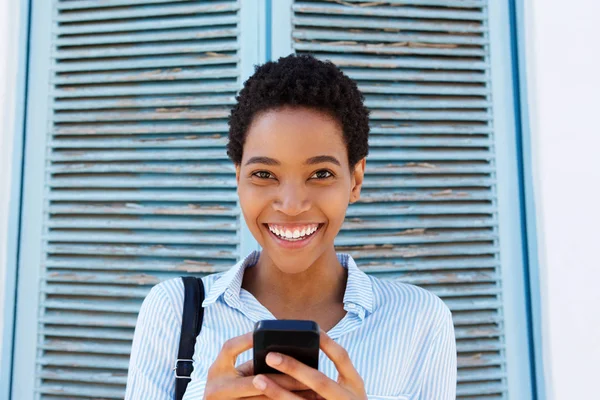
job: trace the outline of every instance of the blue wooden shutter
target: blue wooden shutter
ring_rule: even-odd
[[[44,238],[36,389],[42,399],[95,398],[123,399],[131,342],[139,307],[152,284],[187,273],[211,273],[231,266],[239,257],[239,220],[234,169],[226,155],[227,117],[237,91],[241,88],[239,46],[239,1],[108,0],[60,1],[54,1],[51,72],[51,120],[48,124]]]
[[[453,311],[459,357],[458,398],[500,398],[507,395],[501,293],[497,203],[491,98],[487,2],[482,0],[388,0],[381,2],[315,0],[294,2],[292,14],[292,47],[298,53],[309,53],[335,63],[357,82],[371,111],[371,133],[364,188],[359,202],[349,207],[346,221],[336,242],[337,250],[351,253],[363,270],[380,277],[419,285],[439,295]]]

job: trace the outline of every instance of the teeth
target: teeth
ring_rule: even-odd
[[[305,227],[301,229],[295,229],[294,231],[288,230],[274,226],[268,226],[270,231],[274,233],[280,237],[291,240],[294,239],[298,239],[308,235],[312,234],[318,229],[318,225],[308,226],[310,227]]]

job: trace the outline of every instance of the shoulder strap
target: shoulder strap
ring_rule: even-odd
[[[205,295],[203,282],[200,278],[190,277],[182,277],[184,285],[185,297],[183,311],[180,340],[178,354],[174,369],[175,373],[175,400],[181,400],[187,388],[193,368],[193,362],[192,360],[196,339],[201,329],[204,311],[202,304]]]

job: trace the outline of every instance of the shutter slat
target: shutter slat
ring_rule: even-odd
[[[369,96],[367,96],[365,103],[367,107],[412,109],[443,109],[448,108],[452,109],[473,108],[486,108],[491,105],[489,101],[483,100],[457,99],[432,98],[424,99],[412,99],[376,98]],[[375,142],[378,138],[374,138]]]
[[[51,215],[66,214],[70,215],[77,214],[87,214],[96,215],[100,214],[111,215],[169,215],[200,216],[235,216],[240,213],[232,199],[229,205],[225,203],[224,198],[212,204],[204,203],[182,204],[183,205],[167,203],[156,204],[156,202],[146,203],[120,203],[111,199],[108,204],[86,204],[66,202],[51,205],[47,210]]]
[[[99,231],[80,229],[73,233],[61,232],[53,232],[45,237],[48,240],[56,242],[85,243],[126,243],[130,244],[134,243],[149,244],[159,243],[172,244],[220,245],[226,245],[236,241],[236,234],[219,232],[218,236],[211,234],[202,234],[187,232],[183,233],[177,232],[170,232],[167,237],[161,233],[146,233],[136,232],[135,234],[129,233],[106,233]],[[87,237],[82,237],[82,235],[90,235]]]
[[[238,50],[239,47],[237,43],[224,40],[214,40],[210,43],[202,44],[188,44],[174,45],[170,43],[159,44],[155,43],[144,45],[122,45],[97,49],[77,50],[69,50],[67,49],[55,51],[52,55],[58,61],[71,59],[104,58],[126,57],[139,56],[153,56],[167,54],[176,54],[199,53],[222,51],[231,51]]]
[[[182,123],[179,124],[172,122],[149,124],[131,124],[123,123],[116,125],[112,125],[100,124],[96,125],[86,124],[79,124],[75,127],[67,126],[55,127],[52,133],[54,136],[67,135],[113,135],[117,134],[124,135],[164,134],[181,133],[189,133],[193,134],[204,133],[226,133],[228,129],[226,121],[221,123],[213,121],[201,121]]]
[[[336,245],[343,246],[383,245],[415,244],[434,243],[442,243],[462,241],[474,242],[479,241],[488,241],[496,239],[496,235],[490,234],[485,232],[479,233],[458,233],[444,233],[416,235],[406,236],[406,237],[373,233],[366,234],[363,236],[353,236],[345,235],[335,241]]]
[[[381,57],[361,55],[342,55],[334,53],[330,54],[325,52],[321,56],[330,60],[335,64],[341,67],[382,68],[390,69],[397,68],[415,68],[443,70],[485,70],[490,67],[486,62],[478,61],[476,57],[472,60],[467,59],[463,60],[449,60],[446,58],[436,57],[419,58],[415,57]]]
[[[449,7],[464,8],[470,8],[481,7],[485,5],[485,0],[386,0],[386,3],[393,5],[406,5],[429,6]],[[345,2],[351,4],[356,2],[356,6],[365,6],[365,4],[368,6],[377,5],[377,3],[367,3],[363,0],[344,0]]]
[[[295,45],[297,50],[308,51],[322,51],[332,53],[341,53],[350,52],[368,54],[403,55],[426,55],[449,56],[484,56],[484,51],[475,49],[452,49],[447,46],[440,46],[413,44],[404,42],[381,45],[359,44],[352,42],[339,42],[333,43],[323,42],[319,43],[314,40],[311,43]]]
[[[116,20],[110,23],[89,21],[84,24],[75,24],[61,25],[59,29],[55,29],[55,33],[59,33],[62,37],[55,37],[55,41],[59,40],[63,37],[78,35],[101,34],[106,33],[127,33],[143,31],[160,31],[172,29],[191,28],[198,28],[210,26],[214,27],[228,25],[236,25],[239,18],[235,15],[221,15],[217,14],[201,15],[192,16],[180,16],[177,18],[166,18],[140,19]]]
[[[196,67],[210,65],[226,64],[239,62],[239,56],[223,53],[207,53],[209,54],[177,56],[179,55],[166,55],[158,57],[137,57],[132,59],[126,58],[122,58],[115,60],[109,59],[83,60],[70,60],[66,63],[51,64],[50,69],[56,73],[73,72],[100,71],[121,70],[138,69]]]
[[[53,109],[57,111],[68,110],[87,110],[104,109],[119,108],[123,109],[128,108],[171,107],[199,106],[216,105],[233,105],[236,99],[232,96],[222,96],[216,94],[207,96],[162,96],[154,97],[150,96],[143,98],[118,98],[116,99],[106,98],[91,100],[66,100],[62,99],[56,102]]]
[[[173,2],[191,1],[189,0],[81,0],[77,1],[59,1],[56,7],[59,10],[68,10],[90,8],[96,8],[111,7],[132,5],[147,4],[174,3]]]
[[[311,3],[303,1],[296,1],[293,7],[293,11],[297,13],[309,13],[329,15],[329,14],[340,15],[367,16],[395,17],[408,18],[446,19],[463,20],[481,20],[484,16],[482,11],[476,9],[471,11],[463,11],[445,10],[438,8],[397,7],[371,6],[373,7],[355,7],[339,5],[326,2],[318,3]]]
[[[79,163],[57,164],[48,169],[51,173],[62,174],[71,172],[84,173],[88,174],[93,173],[110,173],[114,172],[127,173],[159,173],[166,174],[170,173],[175,174],[218,174],[235,173],[235,168],[233,165],[226,167],[218,165],[212,165],[207,162],[202,164],[198,163],[169,162],[149,163],[145,163],[141,165],[133,163],[111,163],[106,164],[94,163],[81,164]],[[448,173],[457,172],[456,168],[452,169],[436,168],[441,173]],[[205,141],[207,147],[212,147],[217,145],[221,141],[211,141]],[[434,174],[437,171],[427,171]],[[407,173],[417,173],[416,168],[414,172]],[[142,148],[146,146],[139,146]]]
[[[371,230],[369,229],[394,230],[399,232],[396,234],[419,234],[428,228],[476,228],[493,226],[496,222],[491,218],[471,218],[471,219],[447,217],[433,217],[426,219],[419,217],[404,217],[392,216],[382,220],[373,220],[361,218],[351,218],[346,220],[342,226],[342,230],[348,230],[355,231],[358,229]]]
[[[54,149],[77,148],[97,149],[112,148],[117,148],[121,149],[130,148],[199,148],[214,147],[223,148],[227,141],[224,135],[217,135],[212,135],[208,137],[196,136],[186,136],[182,138],[174,137],[161,137],[152,139],[136,137],[127,137],[114,139],[90,138],[86,138],[75,140],[67,140],[63,139],[53,140],[50,144]],[[202,165],[197,166],[202,168]]]
[[[236,78],[239,73],[236,68],[224,68],[208,70],[204,69],[198,70],[184,70],[180,69],[140,71],[117,73],[92,73],[88,72],[80,75],[71,74],[59,76],[54,79],[52,83],[64,85],[74,84],[134,82],[154,81],[168,81],[206,79],[229,78]]]
[[[125,355],[129,355],[131,350],[131,345],[113,344],[85,343],[61,340],[46,340],[40,347],[46,351],[72,352],[90,354]]]
[[[204,29],[192,29],[172,31],[160,32],[144,31],[132,34],[125,34],[116,36],[112,34],[105,35],[99,34],[91,36],[60,37],[53,42],[57,46],[75,46],[92,45],[115,44],[146,42],[144,43],[161,42],[186,41],[204,39],[210,39],[228,37],[237,37],[240,30],[233,28],[214,29],[212,26]]]
[[[78,370],[56,369],[47,369],[39,375],[44,379],[51,380],[63,379],[67,381],[74,382],[97,383],[106,383],[125,386],[127,378],[125,375],[118,375],[109,373],[87,372]]]
[[[170,260],[146,259],[140,260],[128,257],[114,257],[107,259],[99,260],[92,257],[84,256],[72,257],[74,256],[64,257],[54,255],[48,258],[47,263],[49,267],[60,269],[83,270],[104,270],[135,271],[146,272],[150,271],[186,273],[207,273],[220,272],[232,266],[225,260],[212,260],[209,262],[183,259],[179,260],[175,259]]]
[[[137,313],[141,305],[141,301],[138,301],[127,303],[121,300],[107,301],[97,301],[77,299],[73,301],[57,300],[58,301],[49,300],[45,303],[48,309],[57,310],[97,311],[106,312],[114,312],[116,309],[122,312]],[[52,279],[48,279],[48,281],[59,282],[70,282],[73,278],[74,274],[68,273],[64,273],[62,276],[60,275],[53,274]],[[156,284],[160,282],[158,279],[146,279],[145,282]],[[107,274],[105,281],[109,278],[119,280],[120,276],[118,276]],[[86,282],[96,283],[99,280],[87,280],[90,276],[84,276],[81,278],[86,278]]]
[[[229,114],[228,110],[224,108],[201,109],[195,110],[174,108],[170,109],[161,109],[142,111],[102,112],[91,112],[83,114],[75,113],[64,114],[56,118],[56,123],[83,122],[103,122],[108,121],[112,122],[129,121],[139,121],[139,123],[166,120],[192,120],[221,119],[226,118]]]
[[[168,246],[160,245],[155,245],[151,246],[145,245],[133,246],[135,245],[109,244],[101,244],[96,245],[92,244],[53,244],[47,246],[47,252],[51,254],[95,255],[102,256],[121,256],[168,257],[212,258],[233,258],[236,250],[234,245],[228,252],[225,248],[221,249],[213,245],[210,250],[205,250],[198,246],[194,247],[188,246],[178,246],[172,245]],[[84,290],[83,294],[87,293]]]
[[[55,22],[71,22],[99,21],[101,20],[110,22],[111,20],[141,18],[172,16],[176,16],[194,14],[201,14],[218,13],[239,10],[239,5],[234,1],[223,1],[204,4],[196,4],[190,5],[182,4],[158,5],[146,7],[142,4],[138,7],[117,8],[106,11],[93,9],[84,12],[80,11],[75,13],[71,13],[66,10],[55,17]]]
[[[473,92],[468,90],[469,86],[460,84],[484,83],[488,78],[485,73],[477,72],[466,72],[454,71],[450,72],[430,70],[431,71],[419,71],[407,69],[397,69],[366,71],[362,68],[356,68],[347,73],[353,79],[366,81],[387,80],[392,81],[381,88],[392,92],[389,93],[403,94],[402,90],[406,88],[411,88],[424,89],[428,87],[438,89],[455,89],[454,94],[468,95],[471,94],[485,94],[485,91]],[[375,88],[379,86],[359,83],[359,88],[364,88],[369,94]],[[457,84],[450,87],[441,86],[440,84],[445,82],[454,82]],[[406,81],[406,83],[397,84],[396,81]],[[479,88],[470,86],[470,89],[474,90]],[[447,93],[433,92],[440,95]]]
[[[186,191],[170,190],[165,192],[148,190],[140,191],[117,191],[87,190],[83,191],[69,190],[62,190],[60,191],[54,191],[48,195],[48,199],[52,201],[106,201],[110,202],[127,201],[168,201],[185,202],[189,201],[194,202],[215,202],[224,201],[236,203],[237,195],[235,191]]]
[[[430,34],[403,32],[373,32],[365,30],[339,31],[334,31],[330,29],[313,29],[309,28],[301,31],[295,31],[291,37],[304,40],[350,41],[357,42],[377,42],[372,45],[379,46],[387,42],[398,44],[410,42],[417,44],[419,43],[424,44],[455,44],[482,45],[486,43],[485,39],[478,35],[468,36],[464,35],[438,34]],[[479,49],[475,48],[481,55],[485,54],[483,49]],[[318,44],[328,44],[326,42]],[[448,49],[454,49],[453,46]]]
[[[51,385],[45,384],[35,390],[38,392],[44,394],[53,395],[51,399],[63,400],[73,399],[73,397],[55,397],[54,395],[65,396],[75,395],[80,396],[89,396],[94,398],[111,399],[124,399],[124,390],[111,388],[104,385],[100,388],[93,388],[86,384],[65,384],[61,383],[60,385]],[[85,361],[73,362],[73,365],[69,360],[55,363],[51,365],[72,366],[79,366],[86,365]],[[98,363],[99,367],[109,368],[114,364],[108,363]],[[87,363],[96,362],[96,360],[90,360]]]
[[[77,86],[61,89],[55,89],[50,93],[56,97],[65,98],[88,97],[93,97],[147,95],[170,94],[216,93],[234,91],[238,84],[230,83],[207,83],[202,81],[192,84],[166,83],[162,85],[158,84],[153,84],[133,85],[122,84],[114,86],[88,87],[85,86],[81,87]]]
[[[54,188],[96,188],[101,187],[109,189],[114,188],[196,188],[209,189],[216,188],[220,189],[225,188],[236,188],[235,178],[229,176],[217,178],[189,177],[176,177],[170,176],[150,178],[143,178],[124,176],[115,176],[105,175],[101,178],[89,178],[77,177],[61,179],[51,179],[50,186]],[[473,186],[478,186],[473,179]],[[448,186],[453,186],[451,182]],[[456,182],[454,185],[460,184]],[[478,184],[483,186],[483,183]]]
[[[359,29],[374,29],[381,30],[385,32],[398,32],[413,31],[430,32],[471,33],[481,33],[487,31],[487,27],[483,26],[477,22],[434,20],[403,19],[389,18],[384,16],[372,17],[360,16],[362,17],[342,16],[329,14],[325,17],[321,17],[316,14],[305,15],[299,14],[295,14],[292,21],[295,26],[325,27],[329,28],[333,26],[340,28]]]
[[[362,261],[361,267],[366,271],[370,273],[392,273],[401,272],[441,270],[466,269],[484,269],[497,267],[499,263],[496,259],[484,255],[484,257],[474,257],[462,259],[416,259],[370,260],[366,259]]]
[[[133,331],[128,329],[108,328],[101,327],[97,328],[81,327],[74,327],[46,326],[39,332],[46,337],[75,338],[93,338],[97,339],[120,340],[131,341],[133,338]]]
[[[200,160],[207,159],[214,160],[218,159],[223,160],[227,159],[227,154],[223,151],[210,151],[213,149],[183,150],[154,150],[140,149],[139,151],[119,150],[107,151],[99,150],[86,150],[82,149],[81,151],[56,151],[49,155],[51,161],[75,162],[80,161],[137,161],[162,159],[167,160]],[[475,157],[468,157],[468,159],[475,159]],[[455,159],[453,158],[440,158],[443,159]],[[460,156],[460,153],[455,156]]]
[[[134,328],[137,319],[135,315],[114,317],[116,316],[94,315],[94,318],[83,318],[79,314],[71,315],[65,312],[61,313],[49,312],[40,318],[40,322],[48,325],[67,326],[75,325],[87,327],[126,328]],[[69,285],[56,285],[50,290],[46,290],[42,288],[42,293],[46,294],[79,295],[86,295],[87,287],[73,287]],[[107,295],[118,296],[117,292],[124,290],[120,288],[111,291],[104,288],[98,289],[90,285],[89,289],[91,292],[89,296],[103,297]],[[145,292],[140,292],[136,297],[133,292],[129,293],[133,288],[127,288],[128,293],[126,297],[132,297],[143,298]],[[70,290],[74,291],[71,294]]]
[[[381,86],[365,84],[359,84],[359,89],[367,95],[372,94],[396,94],[403,95],[407,94],[416,95],[432,95],[441,96],[456,95],[473,96],[485,94],[485,89],[466,85],[456,84],[450,87],[446,86],[441,86],[439,82],[446,81],[448,76],[444,75],[439,78],[437,82],[423,84],[419,83],[401,84],[389,83],[385,86]],[[396,74],[404,76],[401,79],[406,79],[405,76],[417,74],[410,74],[396,73],[396,71],[387,71],[381,73],[375,72],[372,74],[363,74],[360,78],[357,74],[354,79],[376,79],[379,75],[381,80],[396,80]],[[485,79],[474,77],[482,81]],[[353,75],[351,72],[347,75]]]
[[[494,214],[496,210],[495,206],[489,205],[464,205],[460,204],[456,205],[442,204],[406,205],[386,204],[383,210],[381,206],[375,205],[355,203],[353,207],[349,207],[347,211],[347,217],[363,217],[368,215],[375,216],[379,216],[384,215],[388,217],[391,215],[417,215],[421,214],[428,215],[459,214],[469,215],[470,214]]]
[[[209,221],[184,219],[178,219],[174,217],[166,217],[161,219],[156,217],[151,220],[127,219],[119,220],[112,218],[106,218],[100,219],[91,217],[81,218],[69,217],[71,218],[55,218],[48,223],[48,227],[56,229],[60,228],[101,229],[134,229],[157,230],[196,230],[200,231],[210,229],[214,230],[235,231],[240,227],[235,223],[228,219],[222,218],[218,220],[213,218]]]

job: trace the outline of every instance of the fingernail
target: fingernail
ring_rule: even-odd
[[[260,390],[264,390],[265,389],[267,385],[266,382],[260,377],[258,376],[253,379],[253,384],[256,388]]]
[[[267,356],[266,360],[268,364],[273,365],[277,365],[281,364],[282,360],[282,356],[276,353],[269,353]]]

